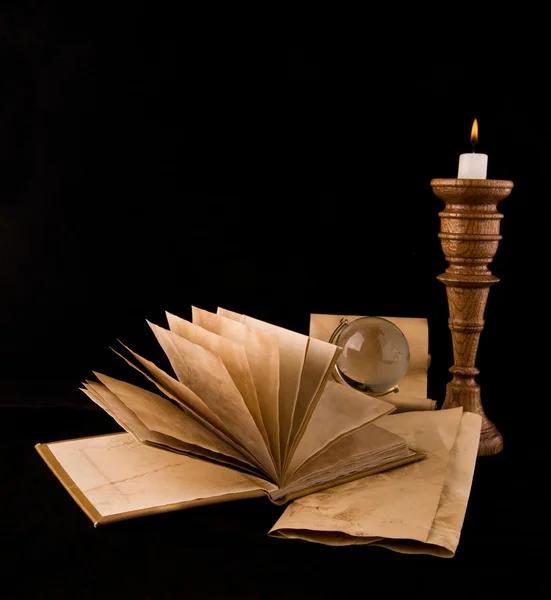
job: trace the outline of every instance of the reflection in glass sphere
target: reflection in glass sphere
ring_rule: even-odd
[[[343,349],[335,367],[338,378],[352,387],[368,394],[379,395],[393,391],[406,372],[409,366],[410,354],[409,344],[403,332],[394,324],[390,321],[381,317],[361,317],[350,322],[344,320],[334,332],[331,341]]]

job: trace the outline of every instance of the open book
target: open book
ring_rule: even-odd
[[[379,419],[395,411],[397,407],[383,399],[371,397],[330,379],[330,375],[341,350],[336,345],[250,317],[219,308],[215,314],[192,306],[192,321],[167,313],[168,329],[149,323],[174,372],[174,376],[123,345],[126,355],[119,355],[149,381],[150,390],[95,372],[97,381],[85,381],[82,390],[118,422],[127,433],[38,445],[37,450],[96,524],[156,511],[155,500],[144,507],[126,507],[131,510],[97,511],[102,499],[91,502],[80,490],[101,490],[102,486],[136,486],[145,481],[163,478],[163,499],[158,511],[181,503],[167,501],[167,474],[171,472],[176,483],[180,474],[196,485],[212,488],[229,478],[240,482],[231,494],[264,495],[279,505],[301,496],[421,459],[425,455],[411,449],[403,437],[374,424]]]

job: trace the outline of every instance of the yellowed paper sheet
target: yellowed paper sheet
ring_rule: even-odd
[[[254,381],[243,345],[232,342],[232,341],[171,313],[166,312],[167,319],[170,330],[196,344],[200,345],[219,357],[226,367],[245,402],[258,428],[264,430]]]
[[[396,407],[396,413],[412,411],[433,410],[437,410],[437,401],[426,398],[410,397],[404,394],[396,393],[391,393],[380,397]]]
[[[269,439],[262,418],[254,381],[248,361],[244,346],[236,343],[175,315],[166,312],[170,330],[193,343],[201,346],[221,359],[235,385],[239,391],[256,427],[260,433],[267,451],[269,451]],[[278,479],[274,461],[270,453],[271,463],[265,466],[272,479]]]
[[[368,424],[339,439],[328,448],[303,464],[293,475],[286,487],[285,493],[292,493],[296,490],[307,488],[324,483],[334,482],[336,477],[347,477],[357,474],[361,474],[385,463],[394,462],[398,456],[402,458],[414,455],[402,438],[384,429],[372,424]]]
[[[462,420],[463,411],[460,407],[446,410],[409,412],[383,417],[377,421],[377,425],[403,437],[411,448],[427,455],[424,460],[358,480],[298,499],[291,503],[269,533],[276,537],[290,537],[332,545],[371,543],[386,539],[413,540],[426,544],[429,539],[441,502],[444,486],[449,472],[452,449],[456,441]],[[466,462],[472,462],[472,447],[467,453],[469,457]],[[478,446],[478,440],[469,439],[469,444]],[[426,553],[432,553],[431,546],[425,546]],[[459,454],[465,457],[465,448]]]
[[[151,432],[137,416],[129,409],[113,394],[102,384],[87,380],[80,389],[93,401],[115,420],[124,430],[130,433],[137,439],[143,442],[148,441],[151,436]]]
[[[138,362],[146,368],[149,374],[118,352],[116,353],[133,368],[139,372],[150,381],[169,398],[173,400],[185,410],[189,412],[204,426],[217,434],[225,441],[244,454],[250,460],[254,460],[252,456],[233,440],[224,424],[216,414],[189,388],[161,369],[151,361],[141,356],[123,344],[123,346],[134,358]]]
[[[89,515],[96,524],[184,508],[200,504],[264,495],[265,491],[273,491],[276,486],[256,477],[240,473],[234,470],[150,447],[138,442],[128,433],[110,435],[37,445],[37,449],[45,458],[52,469],[80,504],[85,504]]]
[[[401,329],[407,339],[410,349],[410,362],[407,372],[399,384],[399,391],[385,397],[389,402],[393,402],[401,410],[406,410],[409,404],[412,410],[433,410],[437,404],[432,400],[427,399],[427,375],[430,357],[428,351],[428,321],[422,318],[384,317]],[[327,342],[339,324],[341,319],[345,318],[350,322],[361,317],[357,315],[338,315],[313,313],[310,318],[310,336]]]
[[[326,383],[330,381],[332,370],[341,352],[340,348],[335,345],[310,337],[300,387],[295,407],[290,435],[285,467],[287,468],[289,462],[308,427],[319,402]]]
[[[280,352],[280,378],[279,401],[279,415],[280,445],[283,464],[293,423],[293,419],[304,369],[309,341],[309,337],[291,330],[245,315],[239,315],[225,310],[224,314],[234,318],[258,331],[274,336],[278,339]],[[223,308],[216,311],[220,314]]]
[[[477,414],[464,411],[458,436],[452,449],[451,459],[447,471],[444,485],[437,512],[426,542],[411,540],[394,540],[386,539],[375,543],[393,550],[404,553],[427,553],[447,558],[454,557],[459,543],[461,531],[464,521],[473,480],[479,443],[481,426],[481,417]]]
[[[244,314],[229,310],[221,307],[217,307],[216,315],[217,314],[238,322],[244,322],[245,316]]]
[[[279,389],[280,381],[279,346],[278,339],[274,336],[265,334],[237,321],[196,307],[192,307],[192,317],[193,323],[243,346],[245,350],[253,378],[263,421],[269,438],[271,453],[279,468],[281,459],[279,437]]]
[[[85,393],[115,419],[118,424],[141,441],[199,457],[204,458],[258,473],[258,466],[253,470],[246,458],[214,434],[199,424],[191,417],[165,399],[153,393],[128,383],[114,379],[102,374],[96,373],[101,385],[90,381],[85,383]]]
[[[364,426],[395,410],[394,406],[386,401],[368,396],[347,386],[332,381],[328,381],[314,412],[309,425],[300,441],[287,469],[286,476],[288,481],[294,472],[306,461],[312,459],[321,452],[325,450],[343,436],[351,433],[359,428]]]
[[[168,330],[154,324],[150,323],[153,332],[168,358],[179,381],[194,392],[224,424],[232,438],[250,452],[265,469],[269,470],[273,469],[273,463],[263,439],[238,389],[221,359],[210,351]]]

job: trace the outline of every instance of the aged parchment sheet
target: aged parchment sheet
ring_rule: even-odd
[[[324,386],[340,353],[340,349],[334,345],[257,319],[218,307],[217,312],[218,317],[234,320],[277,338],[280,349],[280,368],[279,410],[282,464],[282,472],[285,472],[288,460],[307,427],[318,402]]]
[[[291,503],[270,531],[269,536],[291,538],[332,545],[376,544],[400,552],[429,554],[445,557],[453,557],[457,547],[469,497],[477,454],[481,422],[479,415],[455,408],[450,410],[409,412],[383,417],[379,422],[381,427],[403,436],[411,447],[428,454],[425,460],[358,480],[298,499]]]

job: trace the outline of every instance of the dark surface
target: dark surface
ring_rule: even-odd
[[[386,20],[373,14],[357,36],[331,19],[327,26],[289,16],[297,31],[287,36],[271,14],[251,25],[251,15],[211,13],[206,20],[157,5],[108,6],[33,2],[3,3],[0,12],[1,86],[0,129],[0,509],[2,598],[105,598],[125,596],[138,600],[188,597],[338,597],[354,590],[366,595],[387,581],[392,589],[444,598],[455,593],[483,594],[521,583],[529,597],[543,586],[546,490],[538,471],[545,473],[547,417],[540,282],[548,227],[546,220],[550,135],[546,45],[531,26],[525,35],[518,22],[466,25],[457,38],[441,23],[423,33],[419,14]],[[280,510],[262,499],[201,508],[95,529],[38,457],[33,444],[117,430],[114,422],[93,407],[78,387],[95,369],[125,379],[129,370],[110,350],[118,338],[153,361],[159,353],[145,319],[164,325],[164,310],[189,318],[191,304],[213,311],[218,305],[306,333],[311,312],[427,317],[430,335],[429,396],[442,402],[452,357],[444,286],[435,279],[446,267],[437,236],[441,204],[430,188],[431,178],[456,177],[459,153],[470,151],[470,127],[475,116],[481,129],[478,151],[489,154],[488,178],[514,180],[513,194],[501,203],[503,237],[490,270],[502,280],[490,292],[477,362],[484,406],[505,437],[505,452],[479,461],[459,550],[452,560],[404,556],[374,548],[332,548],[266,537]]]

